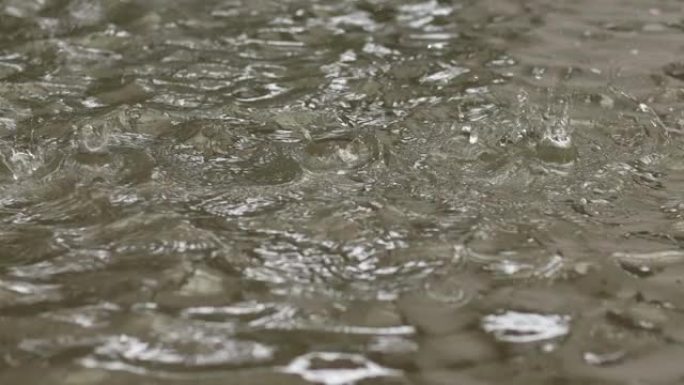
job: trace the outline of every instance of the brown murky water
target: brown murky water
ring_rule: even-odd
[[[0,13],[0,384],[103,384],[511,384],[588,385],[684,383],[684,148],[684,4],[677,0],[481,0],[1,0]]]

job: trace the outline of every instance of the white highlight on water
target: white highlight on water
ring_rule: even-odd
[[[383,367],[358,354],[341,353],[333,352],[311,352],[296,358],[281,370],[286,373],[295,374],[300,376],[307,381],[329,385],[349,385],[368,378],[399,375],[399,371]],[[316,368],[313,364],[317,361],[330,362],[331,368]],[[354,365],[354,367],[335,367],[334,364],[337,360]]]
[[[489,315],[483,318],[482,326],[485,331],[494,335],[496,339],[507,342],[520,343],[524,343],[540,341],[559,337],[565,335],[569,332],[570,322],[571,318],[566,315],[548,315],[532,313],[526,313],[514,311],[508,311],[504,313]]]

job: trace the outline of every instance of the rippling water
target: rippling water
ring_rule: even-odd
[[[684,7],[678,0],[523,1],[507,0],[0,0],[0,383],[7,384],[392,384],[678,384],[684,381],[684,300],[681,275],[684,271]]]

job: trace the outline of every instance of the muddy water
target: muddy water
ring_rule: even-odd
[[[678,0],[524,1],[504,0],[310,0],[1,0],[0,13],[0,384],[97,384],[680,384],[684,379],[684,297],[682,293],[684,222],[684,8]]]

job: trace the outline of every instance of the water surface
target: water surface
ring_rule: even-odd
[[[681,275],[684,271],[684,20],[680,0],[524,1],[502,0],[1,0],[0,13],[0,384],[271,384],[678,384],[684,382],[684,300]]]

